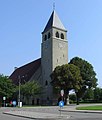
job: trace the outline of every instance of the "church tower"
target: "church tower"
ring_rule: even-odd
[[[51,80],[50,76],[53,71],[54,70],[56,66],[66,64],[68,63],[68,46],[67,35],[67,31],[60,20],[57,14],[54,9],[54,11],[52,13],[50,18],[43,32],[42,31],[42,36],[41,53],[41,59],[42,75],[42,84],[44,88],[43,94],[42,98],[45,103],[48,101],[52,102],[54,98],[54,95],[53,90],[51,84],[50,85]]]

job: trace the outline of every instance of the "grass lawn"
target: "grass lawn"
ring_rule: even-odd
[[[102,111],[102,106],[100,105],[96,105],[98,106],[91,106],[79,107],[75,108],[78,110],[97,110]]]

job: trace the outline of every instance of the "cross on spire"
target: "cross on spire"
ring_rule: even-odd
[[[55,10],[55,0],[54,0],[53,5],[53,10]]]

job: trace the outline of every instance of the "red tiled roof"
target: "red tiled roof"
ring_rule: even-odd
[[[11,74],[9,78],[13,81],[14,84],[18,84],[19,78],[22,84],[23,83],[24,83],[30,80],[30,79],[39,67],[40,67],[41,63],[41,58],[38,59],[27,64],[18,68]]]

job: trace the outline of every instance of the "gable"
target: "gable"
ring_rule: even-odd
[[[30,80],[33,75],[41,65],[41,58],[38,59],[25,65],[18,68],[11,74],[9,78],[13,81],[13,83],[18,85],[19,80],[20,78],[21,84],[22,84]]]

